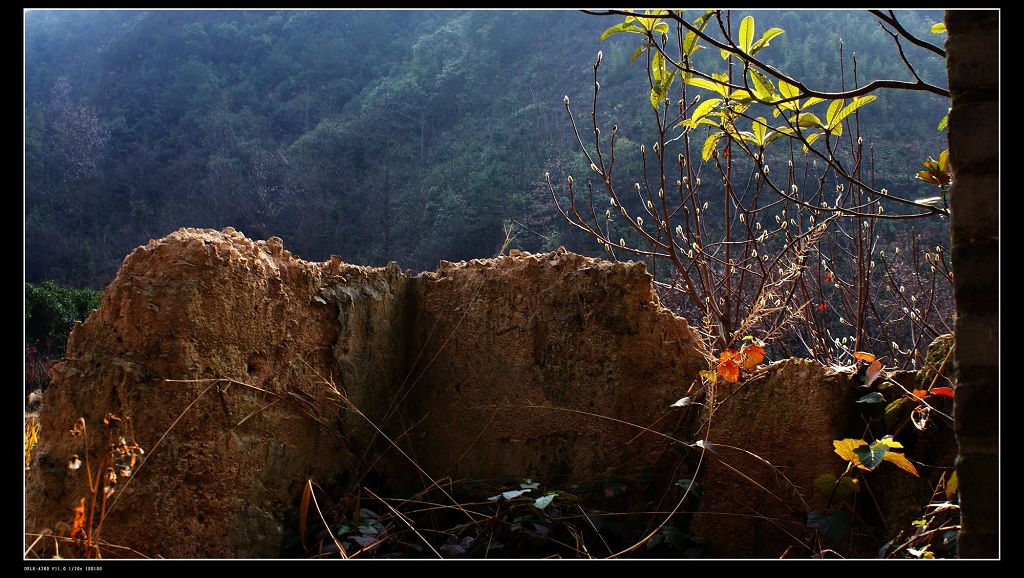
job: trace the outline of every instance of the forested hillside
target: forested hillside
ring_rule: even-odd
[[[643,64],[628,62],[635,43],[621,35],[599,43],[600,32],[617,21],[574,12],[352,11],[29,11],[25,17],[26,277],[31,283],[51,279],[65,284],[103,288],[131,248],[181,227],[234,227],[252,238],[282,237],[287,247],[307,259],[323,259],[333,253],[354,264],[382,264],[392,259],[413,270],[433,268],[438,261],[493,256],[505,238],[504,224],[515,227],[513,246],[533,251],[559,246],[595,255],[594,240],[574,234],[553,209],[542,175],[588,174],[561,103],[565,94],[575,103],[592,99],[594,55],[603,48],[600,120],[618,123],[623,167],[639,167],[638,143],[649,142],[651,110]],[[839,40],[847,57],[857,54],[857,80],[909,77],[890,39],[867,12],[756,12],[759,26],[785,29],[762,54],[766,60],[819,89],[839,89]],[[935,130],[949,103],[929,93],[884,93],[861,113],[861,131],[873,148],[875,181],[908,197],[932,195],[928,186],[911,179],[923,159],[940,151],[946,135]],[[910,31],[923,36],[941,12],[918,12],[899,15]],[[945,71],[940,58],[921,61],[920,76],[943,85]],[[573,110],[589,123],[589,105]],[[701,58],[718,58],[717,50],[705,50]],[[847,62],[847,84],[854,82]]]

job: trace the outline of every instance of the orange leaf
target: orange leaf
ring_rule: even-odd
[[[923,399],[928,393],[926,390],[916,389],[914,390],[913,391],[913,395],[918,398]]]
[[[929,394],[930,393],[934,395],[943,396],[952,398],[954,394],[952,389],[948,387],[938,387],[930,390]]]
[[[724,351],[720,354],[720,363],[733,362],[739,361],[739,352],[731,348]]]
[[[901,453],[891,452],[886,452],[883,458],[884,461],[889,461],[902,469],[915,476],[919,477],[917,470],[911,462],[907,460],[905,456]]]
[[[758,365],[765,358],[765,352],[763,348],[757,345],[748,345],[743,348],[743,351],[746,357],[742,364],[742,368],[749,371]]]
[[[85,513],[85,497],[80,499],[80,504],[74,510],[74,517],[73,526],[69,537],[76,538],[81,534],[85,534],[85,522],[86,518]]]
[[[875,356],[869,353],[863,352],[857,352],[853,353],[854,358],[870,363],[874,362],[877,358]]]
[[[730,359],[730,360],[720,363],[717,369],[717,373],[726,381],[730,383],[737,383],[739,379],[739,365]]]
[[[879,361],[874,361],[867,369],[865,376],[865,387],[869,387],[877,378],[881,374],[883,367],[882,363]]]

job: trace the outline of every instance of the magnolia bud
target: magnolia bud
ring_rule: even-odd
[[[653,212],[654,208],[654,207],[653,203],[649,200],[646,202],[647,210]]]
[[[566,94],[563,98],[563,102],[564,106],[568,106],[569,104],[569,98]]]
[[[659,188],[659,197],[660,199],[664,199],[665,197],[665,193],[663,188]]]
[[[642,217],[638,216],[636,218],[636,222],[638,226],[642,227],[644,222],[643,221]]]
[[[611,206],[617,206],[617,203],[614,197],[612,197],[611,196],[610,201]]]
[[[573,177],[570,174],[567,178],[567,183],[570,187],[573,185],[574,181]]]
[[[603,53],[600,49],[597,54],[597,63],[600,64],[603,58]]]

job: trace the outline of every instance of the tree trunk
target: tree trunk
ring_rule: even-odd
[[[999,422],[998,311],[999,249],[998,227],[999,113],[998,103],[999,11],[946,11],[947,41],[947,63],[952,104],[949,122],[950,161],[954,169],[951,202],[952,256],[957,317],[955,329],[955,366],[957,384],[954,408],[956,434],[959,450],[957,461],[962,521],[958,550],[961,558],[994,558],[999,556],[999,495],[998,444]]]

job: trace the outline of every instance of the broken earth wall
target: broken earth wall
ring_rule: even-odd
[[[353,267],[336,258],[324,263],[305,262],[283,249],[280,239],[253,242],[230,228],[223,231],[183,229],[132,252],[105,293],[100,308],[71,333],[66,360],[55,367],[41,416],[43,434],[26,481],[27,531],[67,535],[74,508],[89,493],[84,471],[67,468],[73,454],[90,455],[94,469],[117,436],[133,437],[147,452],[144,462],[117,483],[99,537],[111,546],[106,555],[160,555],[166,557],[276,557],[295,534],[298,499],[309,478],[328,488],[357,485],[372,466],[381,482],[397,490],[426,488],[429,481],[373,427],[380,427],[430,478],[531,476],[563,487],[655,470],[669,442],[637,429],[665,417],[668,403],[688,390],[703,363],[695,336],[684,320],[661,308],[643,265],[604,262],[559,251],[443,265],[440,272],[409,278],[395,267]],[[67,434],[79,416],[86,421],[87,439]],[[102,423],[107,412],[123,418],[112,430]],[[657,427],[670,434],[680,423],[667,420]]]

